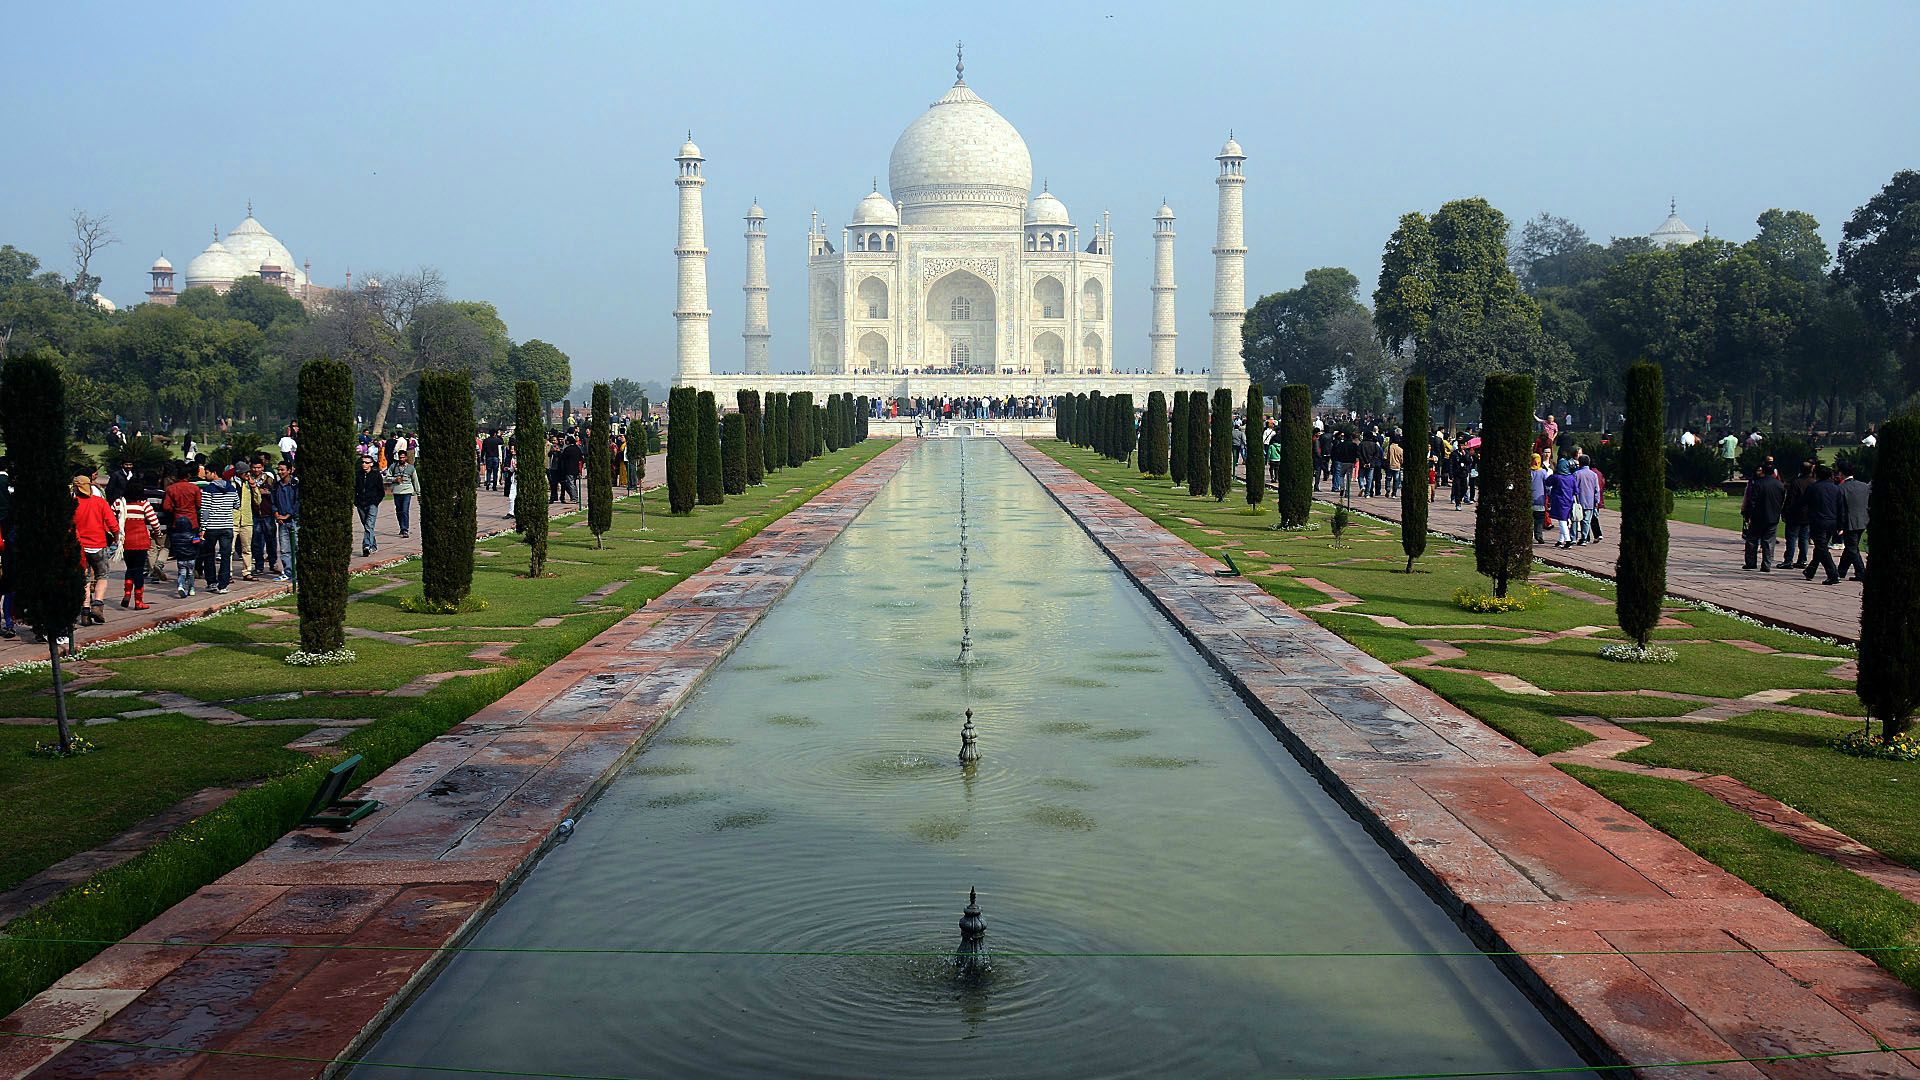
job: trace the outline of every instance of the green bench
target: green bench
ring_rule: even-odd
[[[337,830],[350,830],[356,822],[376,811],[382,804],[376,799],[347,799],[342,797],[351,787],[351,779],[364,757],[355,753],[328,771],[319,789],[300,822],[300,826],[324,826]]]

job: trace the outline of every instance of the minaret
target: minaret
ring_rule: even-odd
[[[1244,385],[1247,379],[1242,354],[1242,324],[1245,313],[1244,263],[1246,251],[1243,223],[1244,178],[1242,168],[1245,156],[1231,134],[1217,157],[1221,169],[1216,180],[1219,195],[1217,240],[1214,249],[1216,264],[1213,308],[1213,348],[1211,372],[1215,383],[1221,385]]]
[[[1176,368],[1175,274],[1174,263],[1175,215],[1165,200],[1154,220],[1155,266],[1154,284],[1151,289],[1153,296],[1152,328],[1150,334],[1150,371],[1155,376],[1174,375]]]
[[[768,306],[768,285],[766,273],[766,235],[764,226],[765,214],[756,200],[747,213],[745,238],[747,243],[745,290],[745,355],[744,372],[751,375],[764,375],[769,373],[769,350],[770,336]]]
[[[690,135],[678,154],[679,228],[675,252],[678,262],[678,301],[674,315],[677,322],[677,385],[690,385],[697,379],[710,375],[709,321],[703,217],[702,190],[705,180],[701,172],[702,156]]]

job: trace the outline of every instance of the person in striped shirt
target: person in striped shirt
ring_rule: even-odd
[[[203,551],[209,561],[208,583],[213,594],[225,594],[232,582],[232,563],[236,516],[241,496],[240,484],[210,473],[199,486],[201,491],[199,524]]]

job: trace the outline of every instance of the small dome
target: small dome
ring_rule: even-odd
[[[698,146],[693,142],[689,133],[688,139],[680,149],[676,159],[704,159]]]
[[[763,219],[767,216],[756,200],[750,207],[746,215],[747,219]]]
[[[1676,208],[1670,207],[1670,214],[1660,226],[1649,235],[1649,239],[1655,247],[1664,248],[1689,245],[1697,242],[1702,238],[1678,216]]]
[[[110,300],[97,292],[90,295],[87,299],[99,310],[110,313],[117,311],[117,306]]]
[[[186,288],[208,285],[230,284],[247,272],[239,260],[220,241],[216,240],[188,263],[185,272]]]
[[[1241,147],[1230,133],[1230,137],[1223,146],[1217,158],[1245,158]]]
[[[1068,210],[1061,201],[1044,189],[1041,194],[1033,199],[1026,211],[1025,220],[1027,224],[1054,225],[1070,225]]]
[[[1163,204],[1155,216],[1158,219],[1173,219],[1175,216],[1169,204],[1163,201]]]
[[[155,260],[149,271],[158,272],[168,272],[173,270],[173,265],[162,255]]]
[[[851,225],[874,225],[897,226],[899,221],[897,208],[883,195],[875,190],[862,199],[857,206],[852,219]]]

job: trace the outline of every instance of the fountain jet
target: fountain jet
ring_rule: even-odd
[[[970,887],[969,902],[960,920],[961,941],[955,957],[958,973],[963,981],[977,981],[985,977],[990,967],[985,941],[986,923],[977,902],[977,892]]]

